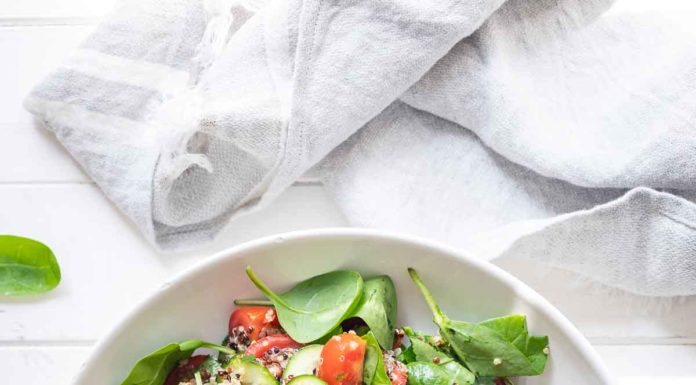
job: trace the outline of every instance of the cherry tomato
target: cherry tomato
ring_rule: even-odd
[[[362,382],[363,368],[363,364],[366,348],[366,342],[357,335],[349,333],[343,333],[330,338],[321,351],[321,358],[317,376],[324,380],[329,385],[360,385]]]
[[[229,331],[231,335],[234,329],[242,326],[249,337],[251,341],[258,339],[262,331],[267,328],[280,329],[280,325],[278,321],[274,307],[254,306],[255,307],[242,307],[237,309],[231,314],[229,322]]]
[[[248,355],[253,355],[258,358],[261,358],[269,350],[273,348],[277,348],[281,349],[286,348],[301,348],[303,345],[295,341],[286,334],[275,334],[261,338],[251,343],[244,353]]]
[[[408,370],[405,364],[397,360],[393,357],[384,353],[384,359],[385,367],[387,371],[389,377],[393,385],[406,385],[408,377]]]
[[[181,382],[193,378],[193,374],[196,370],[208,357],[207,355],[197,355],[189,358],[185,364],[181,366],[178,362],[176,367],[172,369],[165,380],[164,385],[177,385]]]

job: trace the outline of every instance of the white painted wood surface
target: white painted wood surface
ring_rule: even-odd
[[[240,219],[230,225],[215,244],[194,253],[163,255],[156,253],[89,180],[51,135],[39,128],[21,107],[22,97],[88,34],[93,23],[113,4],[114,0],[30,0],[20,1],[0,0],[0,50],[3,54],[0,66],[0,205],[0,233],[20,234],[40,239],[53,247],[62,264],[64,280],[60,287],[49,295],[29,300],[0,300],[0,383],[32,385],[46,384],[67,385],[95,341],[135,302],[172,274],[184,269],[212,252],[264,235],[306,228],[346,225],[345,221],[319,184],[306,182],[293,186],[276,202],[265,210]],[[593,343],[604,360],[624,384],[639,385],[656,384],[675,385],[696,384],[696,298],[673,300],[671,306],[583,285],[567,285],[575,279],[571,275],[518,261],[504,261],[501,265],[530,284],[568,316]],[[661,2],[637,0],[621,5],[645,9]],[[694,7],[696,2],[671,0],[669,7]]]

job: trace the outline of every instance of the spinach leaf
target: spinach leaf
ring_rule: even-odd
[[[327,343],[331,337],[341,334],[344,332],[343,327],[340,325],[322,337],[315,341],[312,341],[311,344],[316,344],[323,345]]]
[[[416,361],[416,357],[412,346],[410,346],[404,349],[403,349],[401,353],[396,357],[397,360],[405,364],[408,364]]]
[[[395,326],[397,315],[397,300],[395,287],[391,279],[387,276],[379,276],[365,281],[362,296],[359,304],[355,311],[347,318],[354,317],[361,318],[368,326],[381,346],[385,349],[391,349],[393,343]]]
[[[357,272],[349,271],[335,271],[316,276],[301,282],[288,291],[282,294],[276,294],[255,275],[251,267],[246,267],[247,274],[260,291],[272,301],[276,309],[279,321],[287,333],[295,340],[301,343],[308,343],[319,339],[336,328],[345,317],[355,309],[361,298],[363,287],[363,279]]]
[[[367,343],[363,368],[363,383],[366,385],[391,385],[392,383],[387,374],[384,362],[382,350],[375,336],[372,332],[369,332],[362,337]]]
[[[170,371],[174,368],[180,360],[190,357],[194,351],[200,348],[209,348],[232,355],[236,353],[233,350],[219,345],[199,340],[190,340],[182,342],[169,344],[147,355],[139,360],[134,366],[126,379],[120,385],[162,385]]]
[[[61,272],[55,256],[49,247],[35,240],[16,236],[0,235],[0,295],[22,295],[42,293],[54,289],[59,283],[61,279]]]
[[[479,377],[474,384],[475,385],[513,385],[512,381],[506,378],[494,377]]]
[[[521,315],[515,315],[497,318],[477,323],[472,323],[451,320],[442,313],[431,294],[425,286],[415,270],[409,268],[409,273],[414,282],[418,286],[433,314],[435,324],[439,327],[440,333],[457,357],[479,376],[504,377],[535,375],[543,373],[547,360],[548,337],[529,336],[525,317]]]
[[[425,362],[432,363],[445,369],[449,378],[450,384],[469,385],[474,383],[476,376],[455,360],[445,352],[429,344],[426,337],[416,335],[409,327],[404,329],[409,338],[414,355],[417,362]]]
[[[455,383],[450,373],[444,368],[431,362],[425,362],[418,361],[407,364],[408,374],[407,385],[452,385]]]

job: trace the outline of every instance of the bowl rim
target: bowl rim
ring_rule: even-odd
[[[484,271],[510,287],[513,292],[555,323],[561,331],[568,336],[604,384],[613,385],[618,383],[590,343],[570,321],[547,300],[533,289],[508,272],[488,261],[442,243],[418,236],[409,234],[369,228],[329,227],[324,228],[301,230],[274,234],[251,240],[222,250],[202,259],[174,274],[158,287],[141,299],[122,316],[115,321],[104,335],[97,341],[73,378],[71,384],[77,384],[85,372],[108,348],[126,328],[130,321],[150,305],[156,302],[173,286],[184,282],[189,278],[211,267],[224,262],[229,258],[235,258],[247,252],[278,242],[327,238],[364,238],[393,241],[417,245],[455,258],[459,261]]]

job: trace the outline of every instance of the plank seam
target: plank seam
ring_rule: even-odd
[[[95,182],[88,180],[59,180],[55,181],[45,180],[32,180],[30,181],[0,181],[0,187],[34,187],[64,185],[96,185]],[[291,187],[316,186],[323,186],[321,180],[313,178],[301,178],[293,183]]]
[[[30,348],[75,347],[92,347],[96,342],[96,340],[87,339],[89,340],[22,340],[12,341],[10,340],[0,341],[0,348]]]
[[[11,16],[7,16],[3,17],[0,17],[0,27],[33,27],[66,26],[77,26],[94,25],[98,23],[101,18],[94,16],[75,16],[53,17],[33,17]]]

